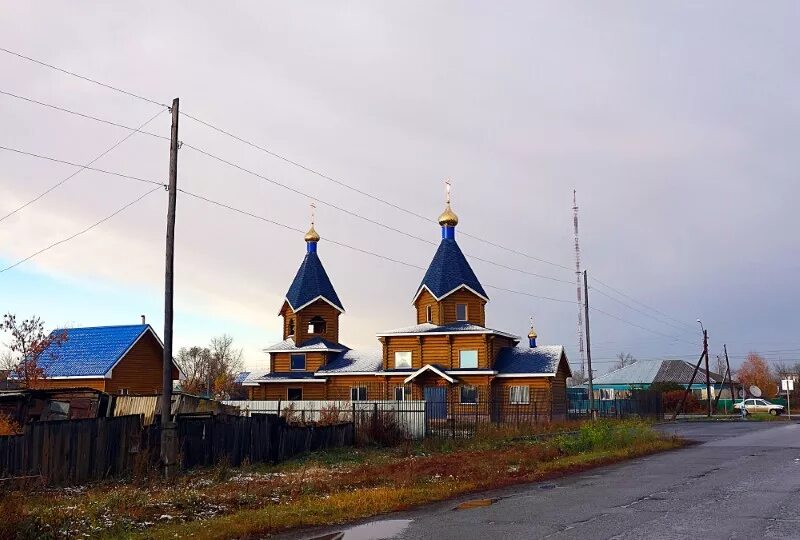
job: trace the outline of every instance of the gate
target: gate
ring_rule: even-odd
[[[439,386],[424,386],[425,414],[426,421],[443,419],[447,419],[447,403],[446,396],[447,388]]]

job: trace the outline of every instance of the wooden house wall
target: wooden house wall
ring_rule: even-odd
[[[162,379],[163,349],[154,336],[148,332],[135,344],[113,369],[112,374],[106,385],[106,392],[113,394],[126,390],[132,394],[143,394],[162,393]],[[173,368],[172,377],[174,381],[178,379],[178,369]]]
[[[318,382],[314,383],[288,383],[272,383],[262,384],[257,387],[251,387],[250,400],[288,400],[287,393],[289,388],[302,388],[303,392],[303,400],[322,400],[327,398],[326,393],[326,384]]]
[[[295,313],[296,320],[295,337],[295,343],[300,344],[313,337],[321,337],[334,342],[338,343],[339,337],[339,327],[338,323],[340,312],[325,301],[320,299]],[[324,333],[316,334],[312,334],[308,333],[308,325],[312,318],[317,316],[322,317],[326,324],[326,329]],[[288,329],[288,323],[284,324]]]
[[[38,389],[56,389],[79,388],[88,388],[101,391],[106,391],[107,380],[103,378],[85,378],[80,379],[40,379],[31,385],[31,388]]]
[[[312,352],[300,353],[283,352],[279,353],[270,353],[271,363],[271,372],[291,372],[291,354],[305,354],[306,358],[306,367],[303,371],[316,371],[326,363],[327,352]]]
[[[456,304],[467,304],[467,321],[475,325],[485,326],[485,301],[473,293],[465,289],[461,289],[440,300],[440,307],[442,324],[449,324],[457,322],[456,315]]]
[[[290,322],[295,320],[295,329],[296,327],[296,319],[295,315],[288,302],[284,300],[284,303],[279,313],[282,318],[283,322],[283,340],[287,339],[290,335],[294,335],[294,332],[290,332]]]
[[[432,324],[442,325],[440,304],[426,288],[420,294],[415,302],[415,306],[417,315],[417,324],[421,324],[427,322],[427,314],[426,310],[427,306],[431,306],[432,310]]]

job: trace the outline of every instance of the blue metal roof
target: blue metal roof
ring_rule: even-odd
[[[489,298],[479,281],[460,248],[454,239],[443,238],[435,254],[417,291],[417,296],[424,285],[425,285],[438,300],[462,286],[466,286],[485,298]]]
[[[305,257],[285,297],[294,311],[299,309],[320,296],[342,311],[345,310],[316,252],[308,252]]]
[[[296,379],[314,379],[314,372],[304,371],[296,371],[294,372],[274,372],[266,374],[258,380],[273,380]]]
[[[381,371],[383,362],[381,350],[358,351],[354,350],[348,350],[334,356],[323,366],[318,371],[318,373],[340,373],[363,372],[377,372]]]
[[[149,325],[128,325],[126,326],[110,326],[83,328],[71,328],[54,330],[50,336],[66,333],[66,340],[59,343],[52,343],[39,358],[39,366],[43,368],[45,378],[60,377],[95,376],[103,378],[122,356],[150,327]]]
[[[506,347],[502,348],[495,363],[494,368],[500,374],[556,374],[563,351],[563,346],[539,346],[535,348],[523,347]]]
[[[243,371],[243,372],[238,373],[234,379],[234,384],[242,384],[251,374],[251,372],[247,372]]]

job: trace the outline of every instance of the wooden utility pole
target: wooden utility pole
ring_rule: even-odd
[[[694,368],[693,374],[687,387],[685,391],[681,401],[676,409],[673,414],[671,420],[675,420],[677,416],[682,410],[684,405],[695,379],[697,373],[703,360],[706,355],[705,349]]]
[[[177,459],[177,440],[176,427],[171,417],[173,355],[172,351],[173,341],[173,301],[174,279],[174,253],[177,186],[177,164],[179,144],[178,135],[179,107],[179,98],[174,98],[171,109],[171,133],[168,188],[169,194],[166,237],[164,330],[163,383],[161,398],[161,460],[164,467],[164,473],[168,478],[172,475]]]
[[[735,402],[736,398],[734,387],[734,384],[732,378],[732,373],[729,362],[726,344],[724,344],[724,351],[727,369],[729,376],[729,381],[731,396],[731,401],[732,407]]]
[[[703,345],[705,360],[706,381],[707,395],[707,417],[711,418],[713,413],[712,411],[711,388],[709,366],[708,343],[708,333],[706,329],[703,329]]]
[[[593,387],[593,377],[591,359],[590,330],[589,319],[589,306],[588,283],[587,271],[585,269],[583,273],[584,289],[584,315],[586,350],[586,354],[588,374],[588,387],[590,415],[593,419],[595,416],[594,398]]]

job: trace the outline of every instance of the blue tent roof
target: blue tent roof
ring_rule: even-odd
[[[112,326],[60,329],[52,331],[51,336],[66,333],[66,340],[52,343],[39,358],[39,366],[44,369],[45,378],[60,377],[94,376],[102,377],[111,369],[122,356],[150,327],[149,325],[128,325],[126,326]]]
[[[286,299],[294,311],[298,309],[319,297],[323,298],[342,311],[344,311],[342,304],[316,252],[308,252],[305,257],[286,295]]]
[[[534,348],[517,346],[519,347],[506,347],[502,348],[494,365],[494,369],[500,374],[556,374],[564,350],[562,346],[541,346]]]
[[[460,248],[454,239],[443,238],[435,254],[417,291],[417,296],[423,285],[427,287],[435,297],[440,298],[458,288],[465,285],[488,300],[488,296],[479,281]]]

